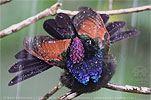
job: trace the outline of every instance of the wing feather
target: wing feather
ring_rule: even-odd
[[[62,60],[62,55],[61,57],[62,52],[66,50],[68,47],[70,43],[71,39],[59,40],[37,40],[41,38],[39,37],[35,37],[33,40],[29,38],[25,38],[24,43],[24,48],[27,52],[36,57],[42,60],[43,60],[49,64],[50,64],[49,61],[50,60],[56,60],[58,61]]]
[[[113,44],[122,40],[124,40],[135,36],[139,34],[140,34],[140,32],[136,30],[128,30],[126,31],[120,32],[122,31],[120,31],[114,34],[114,36],[110,38],[111,43]]]
[[[51,68],[51,66],[46,64],[44,64],[37,66],[38,67],[31,69],[33,70],[26,70],[18,74],[10,81],[8,85],[11,86],[23,81],[36,75],[42,72],[47,70],[47,69]]]
[[[74,28],[72,24],[72,21],[68,15],[63,13],[59,13],[59,15],[58,13],[55,19],[49,19],[44,22],[43,26],[46,31],[52,36],[56,39],[61,40],[65,39],[69,39],[73,37],[74,35],[75,37],[75,32]]]
[[[108,36],[108,40],[109,38],[109,36],[108,31],[107,31],[103,21],[103,19],[102,19],[100,14],[98,14],[90,8],[85,7],[81,7],[80,9],[79,7],[79,12],[75,17],[74,15],[73,22],[75,27],[78,32],[78,33],[88,35],[93,38],[97,38],[98,36],[100,43],[103,39],[104,41],[104,36],[107,32]],[[106,18],[105,22],[107,22],[108,18],[104,16],[104,20]]]

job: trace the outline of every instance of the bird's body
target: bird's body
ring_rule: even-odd
[[[16,54],[15,58],[20,60],[12,66],[8,72],[13,73],[22,71],[21,73],[17,74],[17,76],[11,80],[9,84],[10,86],[27,79],[40,73],[54,66],[57,66],[64,70],[64,73],[61,75],[60,80],[65,86],[76,92],[83,93],[90,92],[98,90],[102,87],[105,87],[106,85],[111,79],[115,71],[116,62],[113,57],[109,52],[110,45],[121,40],[132,37],[139,33],[135,30],[131,30],[120,32],[120,28],[124,27],[125,22],[117,22],[106,24],[110,16],[101,14],[103,15],[98,14],[90,8],[84,7],[80,7],[80,12],[71,19],[67,14],[61,13],[57,14],[56,19],[49,19],[44,22],[44,29],[53,37],[45,36],[35,36],[34,39],[29,38],[25,38],[24,43],[24,50],[23,50]]]
[[[65,71],[62,75],[60,79],[61,82],[67,87],[71,89],[74,91],[82,93],[95,91],[100,89],[100,88],[104,86],[105,88],[106,83],[109,82],[115,71],[115,68],[116,64],[114,59],[111,54],[108,54],[108,51],[102,52],[104,50],[100,48],[98,39],[93,39],[87,35],[79,35],[77,38],[77,36],[72,39],[69,47],[64,54],[65,55],[64,58],[66,63]],[[106,46],[107,48],[110,46]]]

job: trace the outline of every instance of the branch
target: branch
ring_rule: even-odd
[[[61,3],[57,3],[55,4],[49,8],[46,9],[38,14],[27,19],[17,24],[15,24],[1,31],[0,32],[0,38],[4,38],[2,37],[9,35],[14,32],[16,32],[29,25],[39,20],[48,16],[52,16],[56,14],[57,12],[58,7],[62,6],[61,5]]]
[[[123,86],[122,85],[118,85],[110,83],[109,82],[105,88],[118,91],[127,92],[131,93],[144,94],[151,94],[151,87],[139,87],[127,85]]]
[[[146,11],[150,11],[151,9],[151,5],[149,5],[145,6],[137,7],[133,8],[121,9],[117,10],[103,11],[96,11],[101,14],[115,15],[126,14],[138,12]]]
[[[64,95],[58,98],[57,100],[71,100],[80,95],[82,94],[75,92],[68,91],[70,92],[68,92]]]
[[[2,0],[1,2],[0,0],[0,5],[6,4],[7,3],[12,1],[10,0]]]
[[[131,93],[146,94],[151,94],[151,88],[149,87],[139,87],[127,85],[123,86],[122,85],[118,85],[110,83],[109,82],[105,88],[118,91],[127,92]],[[71,100],[80,95],[82,95],[77,93],[78,92],[71,93],[73,92],[69,92],[57,99],[58,100]]]
[[[12,34],[10,33],[16,32],[29,25],[39,20],[48,16],[52,16],[56,14],[61,12],[64,13],[65,13],[71,16],[75,15],[79,12],[77,11],[62,10],[57,8],[61,6],[61,3],[57,3],[55,4],[49,8],[48,8],[45,10],[36,15],[29,18],[19,23],[13,25],[1,31],[0,32],[0,38],[2,38],[6,36]],[[103,14],[116,15],[121,14],[125,14],[137,12],[146,11],[151,10],[151,5],[146,6],[138,7],[134,8],[122,9],[118,10],[102,11],[97,11],[98,13]]]
[[[144,6],[132,8],[122,9],[116,10],[102,11],[97,11],[97,13],[103,14],[114,15],[125,14],[139,12],[143,11],[147,11],[151,10],[151,5],[146,5],[148,6]],[[79,11],[74,11],[64,10],[58,9],[58,12],[56,13],[61,13],[59,12],[65,13],[71,16],[73,16],[77,14],[78,12]]]
[[[46,100],[55,93],[64,86],[63,85],[60,81],[59,84],[55,87],[53,88],[55,89],[53,89],[48,93],[43,96],[40,100]]]
[[[126,92],[132,93],[143,94],[149,95],[148,94],[150,95],[151,93],[151,87],[139,87],[127,85],[123,86],[122,85],[118,85],[110,83],[108,83],[106,87],[103,87],[111,90]],[[75,92],[68,91],[70,92],[68,92],[62,96],[57,99],[58,100],[71,100],[80,95],[82,94]],[[59,84],[61,85],[57,85],[52,91],[51,89],[51,92],[46,94],[41,100],[46,100],[56,92],[58,91],[56,90],[58,90],[63,86],[60,82]]]

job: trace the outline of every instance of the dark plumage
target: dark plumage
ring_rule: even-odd
[[[106,85],[111,79],[115,72],[116,63],[115,60],[111,54],[107,54],[109,55],[104,55],[104,57],[102,61],[103,61],[103,65],[102,74],[101,78],[99,79],[97,83],[92,82],[92,80],[90,80],[90,82],[86,85],[84,85],[80,83],[73,77],[71,73],[69,73],[66,69],[65,71],[62,75],[60,79],[60,80],[65,86],[69,88],[74,92],[84,93],[91,92],[98,90],[102,87],[105,87]]]
[[[58,13],[55,19],[49,19],[44,22],[43,27],[52,37],[46,36],[35,36],[34,39],[29,38],[25,38],[24,43],[24,49],[15,55],[15,58],[19,60],[9,69],[10,74],[11,73],[21,72],[9,82],[9,86],[13,85],[20,82],[32,77],[54,66],[58,66],[58,67],[63,69],[64,73],[61,75],[60,80],[65,86],[69,88],[74,92],[84,93],[91,92],[98,90],[102,87],[105,87],[106,85],[111,79],[115,72],[116,61],[113,56],[109,53],[110,45],[120,41],[134,36],[140,33],[135,30],[120,31],[126,24],[124,21],[119,21],[107,23],[109,19],[109,16],[105,14],[99,14],[90,8],[86,7],[79,8],[79,13],[71,18],[67,15],[63,13]]]

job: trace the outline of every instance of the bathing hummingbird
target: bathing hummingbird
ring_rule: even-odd
[[[10,74],[11,73],[21,72],[15,77],[10,81],[9,86],[13,85],[27,79],[32,77],[55,66],[56,66],[64,70],[64,73],[61,75],[60,80],[64,85],[74,91],[82,93],[90,92],[98,90],[109,82],[115,72],[116,62],[112,54],[110,54],[109,50],[112,45],[113,44],[122,40],[127,39],[136,35],[140,33],[136,30],[131,30],[121,31],[121,29],[127,24],[123,21],[108,22],[109,18],[108,14],[99,14],[91,8],[85,7],[79,7],[79,13],[71,18],[66,14],[62,13],[58,13],[55,19],[49,19],[44,22],[43,27],[50,36],[35,36],[33,39],[29,37],[25,38],[23,44],[25,48],[15,55],[15,58],[19,60],[9,69]]]

